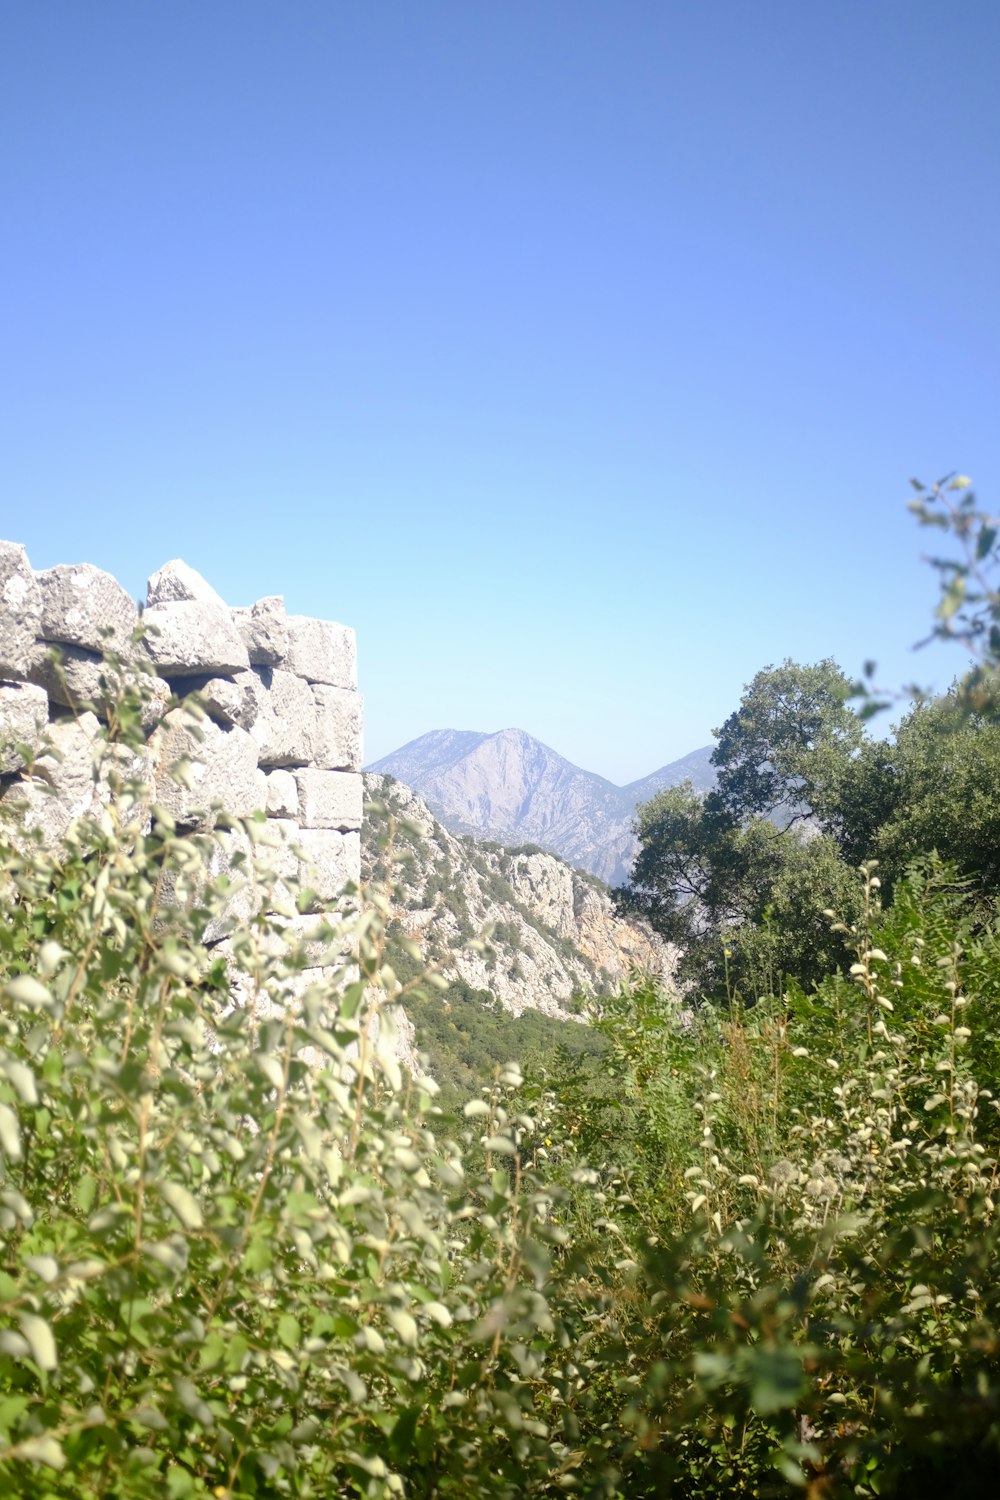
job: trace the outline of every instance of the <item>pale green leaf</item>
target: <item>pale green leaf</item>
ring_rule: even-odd
[[[203,1225],[203,1216],[201,1208],[193,1194],[184,1185],[174,1182],[167,1182],[160,1185],[161,1196],[186,1229],[200,1229]]]
[[[58,1364],[58,1356],[55,1342],[51,1328],[47,1321],[36,1314],[22,1313],[19,1320],[22,1333],[28,1344],[33,1359],[40,1369],[47,1372],[55,1370]]]

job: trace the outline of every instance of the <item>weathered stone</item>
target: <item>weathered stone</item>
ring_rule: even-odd
[[[226,609],[226,605],[215,589],[194,569],[179,558],[165,564],[148,578],[146,602],[147,607],[175,602],[188,601],[210,603]]]
[[[0,676],[23,678],[40,628],[42,608],[41,591],[30,566],[25,548],[15,543],[0,540]]]
[[[225,606],[212,600],[184,599],[154,604],[146,609],[141,618],[144,626],[150,629],[143,642],[144,648],[160,674],[166,677],[227,674],[249,670],[249,660],[246,649]]]
[[[162,721],[168,709],[171,697],[171,691],[166,681],[153,674],[151,669],[146,663],[146,670],[136,677],[142,697],[142,704],[140,714],[141,727],[148,736]]]
[[[259,869],[269,871],[278,882],[298,880],[299,856],[295,853],[302,830],[294,819],[276,816],[269,816],[264,827],[255,827],[255,855]],[[293,903],[293,898],[287,887],[280,885],[274,893],[275,897],[287,903]]]
[[[258,746],[259,765],[266,768],[310,765],[313,760],[316,717],[315,703],[307,683],[290,673],[276,669],[256,668],[252,674],[256,681],[256,697],[257,715],[252,731]]]
[[[298,818],[298,793],[295,780],[291,772],[281,769],[274,769],[266,774],[266,810],[269,818]]]
[[[9,774],[22,769],[25,760],[15,746],[23,745],[33,749],[37,746],[48,724],[48,702],[46,693],[40,687],[25,683],[5,683],[0,683],[0,774]]]
[[[363,803],[362,781],[358,775],[342,771],[306,768],[295,772],[295,778],[298,789],[301,822],[305,828],[355,830],[361,827]]]
[[[108,675],[102,655],[85,648],[64,643],[39,641],[30,657],[26,674],[27,680],[43,689],[53,703],[75,710],[92,709],[102,718],[106,717],[106,699],[115,694],[113,679]]]
[[[260,805],[263,788],[258,778],[256,744],[247,732],[235,726],[221,727],[206,717],[198,724],[186,709],[171,709],[154,735],[157,758],[155,798],[182,827],[209,827],[214,820],[213,808],[220,807],[233,817],[247,816]],[[170,772],[175,769],[187,785]]]
[[[256,677],[249,670],[230,677],[198,675],[172,678],[171,687],[179,698],[196,693],[204,709],[213,720],[224,725],[233,725],[249,730],[258,718],[259,708]]]
[[[31,773],[15,780],[3,791],[3,804],[19,812],[20,827],[28,837],[39,833],[44,846],[59,844],[76,818],[96,815],[112,796],[108,783],[111,771],[116,772],[116,781],[129,783],[133,789],[124,801],[119,796],[118,807],[125,822],[145,827],[148,823],[148,812],[143,791],[151,778],[148,758],[121,745],[107,745],[96,716],[90,712],[50,723],[45,736],[52,750],[39,756]]]
[[[138,609],[133,599],[112,575],[90,564],[57,565],[35,575],[41,593],[42,611],[39,635],[47,641],[76,646],[97,654],[109,649],[122,654],[130,653],[132,633],[138,622]]]
[[[360,834],[356,832],[341,832],[326,828],[303,828],[298,837],[298,845],[302,855],[299,877],[301,887],[313,890],[321,902],[332,902],[342,895],[347,884],[357,885],[360,881]]]
[[[205,863],[204,886],[225,877],[229,887],[224,894],[213,896],[212,901],[216,909],[203,930],[202,941],[207,944],[216,943],[238,926],[245,925],[260,909],[263,898],[262,888],[255,878],[254,850],[249,837],[242,829],[215,830],[212,836],[212,849]]]
[[[310,686],[316,708],[316,734],[313,750],[313,762],[318,768],[327,769],[360,771],[362,763],[362,742],[363,700],[356,691],[318,683]]]
[[[283,596],[274,596],[258,600],[248,608],[236,608],[231,611],[232,618],[247,648],[251,665],[276,667],[284,664],[288,646],[288,631]]]
[[[301,616],[287,616],[288,642],[286,665],[289,670],[310,682],[324,683],[343,688],[357,688],[356,644],[355,631],[338,623]]]

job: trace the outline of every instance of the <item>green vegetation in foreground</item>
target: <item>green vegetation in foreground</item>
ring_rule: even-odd
[[[844,961],[816,960],[815,976],[697,1011],[682,1029],[672,999],[641,980],[603,1001],[600,1055],[554,1055],[543,1081],[502,1066],[449,1118],[433,1086],[402,1075],[393,1047],[399,1006],[435,983],[402,967],[416,950],[387,929],[388,900],[374,890],[362,916],[319,914],[290,926],[294,908],[232,925],[234,951],[251,982],[246,1004],[232,1009],[225,963],[199,939],[209,916],[222,920],[233,889],[204,870],[222,835],[185,834],[158,813],[144,823],[141,786],[120,783],[117,803],[57,851],[0,845],[0,1492],[28,1500],[347,1500],[500,1500],[577,1495],[593,1500],[993,1496],[1000,1457],[1000,1226],[998,1215],[1000,935],[990,878],[924,849],[883,888],[873,862],[854,872],[848,912],[823,919]],[[992,723],[1000,652],[1000,597],[976,580],[995,555],[996,528],[965,499],[947,515],[969,558],[967,573],[947,573],[941,628],[982,647],[982,664],[953,700]],[[253,879],[269,884],[265,824],[247,822]],[[138,736],[140,681],[114,718],[119,740]],[[323,941],[331,964],[320,984],[308,980]],[[361,977],[341,957],[352,945]]]

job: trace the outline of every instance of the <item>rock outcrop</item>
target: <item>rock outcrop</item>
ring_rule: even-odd
[[[672,987],[677,953],[641,923],[617,917],[607,889],[594,876],[573,869],[558,857],[537,848],[509,849],[449,833],[411,789],[389,777],[365,775],[366,794],[385,814],[366,818],[362,852],[364,877],[387,881],[392,893],[391,915],[405,935],[420,942],[429,961],[439,964],[445,977],[462,979],[471,988],[487,992],[513,1015],[533,1008],[557,1017],[578,1014],[581,999],[613,990],[633,969],[651,973]],[[483,937],[481,948],[464,946]],[[387,845],[388,829],[396,830]]]

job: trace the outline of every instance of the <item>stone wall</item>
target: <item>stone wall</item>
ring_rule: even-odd
[[[234,818],[265,810],[269,834],[262,842],[278,874],[294,874],[327,903],[360,877],[362,701],[358,693],[354,631],[333,622],[286,614],[281,597],[265,598],[246,608],[229,608],[199,573],[177,560],[152,574],[141,609],[114,577],[87,563],[33,571],[23,546],[0,541],[0,797],[27,831],[39,829],[47,845],[59,842],[75,818],[96,812],[108,798],[108,769],[94,770],[101,720],[114,713],[114,695],[102,654],[109,650],[145,668],[150,684],[142,747],[119,754],[119,770],[144,787],[146,802],[166,808],[180,829],[212,828],[218,804]],[[205,713],[199,724],[177,701],[194,691]],[[231,913],[236,920],[252,903],[248,895]]]

